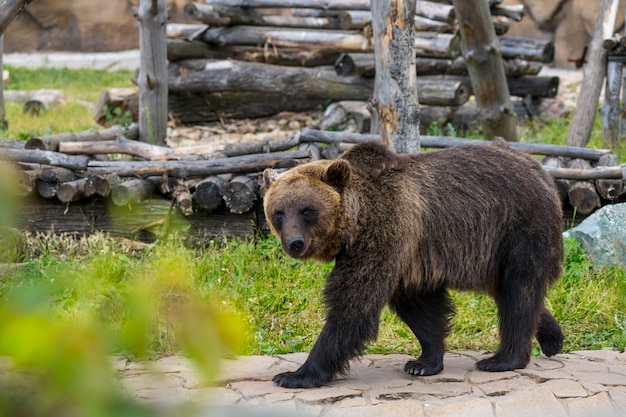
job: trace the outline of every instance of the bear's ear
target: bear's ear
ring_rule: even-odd
[[[270,186],[275,180],[279,174],[279,172],[273,169],[268,168],[264,170],[263,175],[263,185],[264,189],[268,190]]]
[[[324,182],[334,187],[341,192],[347,183],[350,177],[351,173],[351,168],[349,162],[342,159],[338,159],[331,164],[327,169],[322,178]]]

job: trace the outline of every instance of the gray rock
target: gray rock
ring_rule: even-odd
[[[626,267],[626,203],[605,206],[594,213],[574,228],[570,229],[563,233],[564,238],[573,237],[580,242],[591,261],[598,267],[613,265]]]

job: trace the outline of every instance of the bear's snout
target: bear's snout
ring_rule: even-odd
[[[301,236],[297,236],[291,238],[287,240],[285,249],[289,256],[294,257],[292,258],[297,258],[301,256],[305,248],[305,239]]]

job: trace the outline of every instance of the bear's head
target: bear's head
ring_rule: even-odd
[[[290,256],[297,259],[314,259],[326,262],[333,260],[343,245],[343,234],[345,227],[344,210],[342,209],[343,193],[351,175],[350,163],[340,159],[333,161],[318,161],[305,164],[278,175],[275,170],[267,169],[263,175],[263,181],[266,192],[264,199],[264,211],[272,232],[280,239],[284,251]]]

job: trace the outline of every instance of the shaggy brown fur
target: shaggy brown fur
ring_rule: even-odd
[[[377,337],[380,312],[387,303],[407,324],[423,346],[419,359],[407,363],[404,370],[413,375],[432,375],[443,370],[444,341],[453,307],[447,289],[471,290],[487,293],[495,299],[499,310],[501,344],[495,355],[477,363],[478,368],[489,371],[502,371],[525,367],[530,358],[532,337],[536,336],[545,354],[554,355],[562,350],[563,335],[557,322],[542,304],[548,285],[558,279],[562,270],[561,208],[553,180],[534,159],[501,143],[490,146],[465,146],[414,155],[396,155],[380,144],[374,142],[355,146],[337,161],[318,161],[295,168],[274,178],[268,171],[264,177],[267,189],[264,200],[265,212],[272,230],[280,239],[286,254],[298,259],[335,260],[335,267],[327,278],[324,294],[328,311],[326,323],[306,362],[296,371],[277,375],[273,382],[286,387],[309,387],[324,384],[347,369],[349,360],[362,352],[367,342]]]

